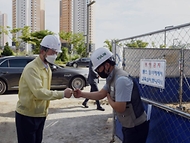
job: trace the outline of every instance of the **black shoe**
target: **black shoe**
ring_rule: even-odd
[[[82,104],[85,108],[89,108],[88,107],[84,101]]]
[[[97,110],[104,111],[105,111],[105,109],[101,107],[97,107]]]

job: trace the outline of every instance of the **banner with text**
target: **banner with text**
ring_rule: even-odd
[[[165,87],[165,78],[166,64],[166,60],[164,59],[141,59],[140,62],[140,76],[139,83],[142,84],[143,84],[164,89]]]

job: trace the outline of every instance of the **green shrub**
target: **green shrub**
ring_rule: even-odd
[[[3,56],[10,56],[14,54],[12,50],[9,46],[7,42],[2,53],[0,54]]]

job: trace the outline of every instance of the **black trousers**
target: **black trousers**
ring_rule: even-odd
[[[137,126],[132,128],[128,128],[122,127],[123,138],[123,142],[121,143],[146,143],[146,140],[148,135],[149,125],[149,121],[145,121],[145,122]]]
[[[43,131],[46,118],[47,117],[30,117],[22,115],[16,112],[15,113],[15,120],[17,132],[17,135],[18,143],[41,143],[42,141],[43,135]]]
[[[98,87],[97,84],[90,84],[91,88],[90,92],[98,91]],[[96,100],[97,108],[100,107],[100,103],[99,100]],[[84,103],[87,103],[89,99],[86,98],[84,101]]]

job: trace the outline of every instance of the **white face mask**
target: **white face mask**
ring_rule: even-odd
[[[52,55],[48,55],[47,54],[46,59],[49,63],[54,64],[55,60],[56,60],[57,56],[56,54]]]

